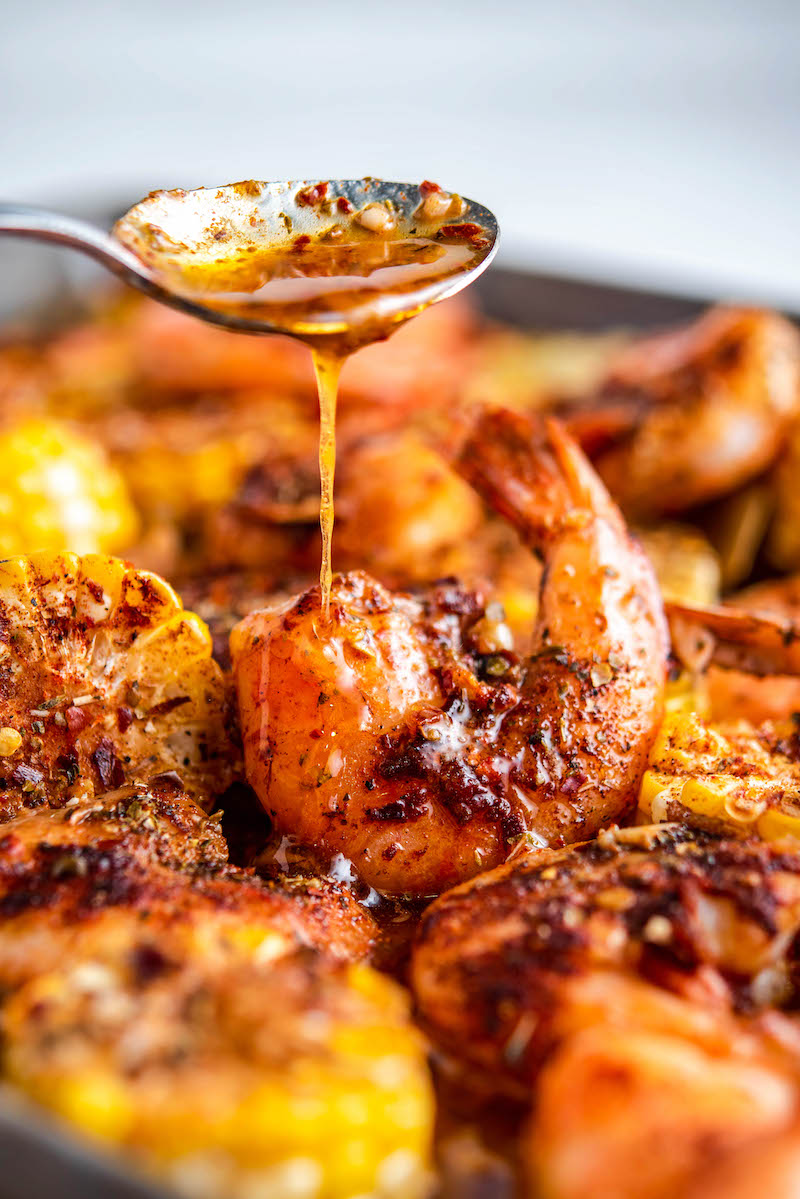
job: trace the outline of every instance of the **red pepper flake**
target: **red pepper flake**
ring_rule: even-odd
[[[423,180],[419,187],[420,194],[425,198],[431,194],[441,192],[442,188],[437,184],[428,180]]]
[[[293,247],[293,251],[297,252],[301,252],[310,244],[311,240],[310,236],[304,234],[299,236],[294,240]]]
[[[339,196],[336,202],[339,212],[346,214],[353,212],[354,210],[352,203],[344,196]]]
[[[134,719],[134,712],[130,707],[124,706],[120,706],[117,710],[117,725],[120,732],[125,733],[132,723]]]
[[[189,702],[191,697],[186,695],[171,698],[160,702],[149,709],[148,715],[150,716],[159,715],[157,716],[165,715],[182,706]]]
[[[467,222],[459,224],[445,225],[439,229],[437,236],[442,237],[468,241],[478,248],[482,247],[488,244],[484,228],[474,223]]]
[[[79,707],[71,706],[65,710],[65,717],[68,729],[71,735],[75,736],[85,729],[90,722],[90,718],[84,707]]]
[[[313,186],[299,191],[296,196],[296,201],[298,205],[308,207],[314,207],[322,203],[326,197],[328,189],[328,182],[319,182]]]
[[[99,741],[95,750],[91,756],[102,784],[105,788],[118,787],[122,786],[125,780],[124,770],[120,761],[116,756],[113,744],[109,738],[105,737]]]

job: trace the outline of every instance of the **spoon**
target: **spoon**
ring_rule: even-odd
[[[360,180],[265,182],[251,181],[219,187],[154,192],[129,210],[108,233],[88,223],[40,208],[0,202],[0,233],[73,247],[95,259],[117,276],[156,300],[210,322],[243,331],[289,333],[304,337],[341,332],[360,317],[355,299],[337,316],[336,297],[329,296],[304,325],[298,324],[296,303],[253,303],[254,282],[229,281],[221,288],[198,287],[198,278],[212,279],[221,261],[244,263],[244,254],[287,254],[313,239],[331,238],[330,251],[336,250],[331,229],[344,224],[361,235],[372,230],[380,243],[382,212],[393,222],[394,239],[440,238],[444,230],[474,230],[469,252],[444,268],[409,271],[401,286],[350,293],[374,311],[376,295],[383,305],[382,320],[394,326],[423,308],[462,289],[488,266],[496,251],[499,233],[496,219],[488,209],[472,201],[446,194],[434,185],[390,182],[366,178]],[[305,270],[306,275],[343,273],[330,268],[325,271]],[[281,280],[291,287],[296,280]]]

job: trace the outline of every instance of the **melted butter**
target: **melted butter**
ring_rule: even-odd
[[[318,389],[320,420],[319,453],[320,488],[320,523],[322,550],[320,572],[320,584],[323,618],[327,622],[329,618],[330,596],[332,581],[332,542],[334,519],[334,490],[336,455],[336,442],[335,427],[338,384],[343,358],[319,348],[314,348],[312,354]]]
[[[359,226],[355,219],[333,225],[318,236],[303,235],[270,241],[261,237],[250,240],[221,226],[205,244],[203,255],[195,256],[153,224],[137,224],[134,238],[125,233],[127,218],[118,224],[118,234],[147,263],[154,275],[171,291],[217,313],[259,322],[303,340],[311,349],[317,381],[320,412],[319,469],[322,549],[320,583],[323,618],[328,621],[332,578],[333,495],[336,457],[335,421],[339,374],[346,358],[359,349],[389,336],[392,331],[437,299],[448,280],[480,264],[491,248],[479,226],[404,222],[378,233]]]

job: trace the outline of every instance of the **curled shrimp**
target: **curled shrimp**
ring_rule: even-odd
[[[411,980],[419,1014],[440,1055],[468,1089],[483,1095],[513,1094],[533,1108],[525,1143],[534,1195],[558,1199],[594,1194],[623,1199],[667,1199],[716,1150],[788,1127],[798,1107],[800,1030],[777,1008],[793,1005],[796,989],[792,946],[800,928],[800,855],[784,847],[722,839],[674,824],[603,832],[594,842],[521,858],[449,892],[429,906],[422,918],[412,959]]]
[[[698,682],[708,714],[714,721],[726,722],[744,720],[756,725],[769,721],[785,721],[800,708],[800,616],[797,603],[797,579],[789,578],[749,588],[728,600],[724,606],[705,607],[669,602],[666,606],[674,657]]]
[[[671,824],[603,832],[597,840],[557,851],[526,855],[442,895],[422,916],[412,964],[412,983],[423,1022],[442,1051],[499,1090],[524,1094],[544,1061],[566,1036],[599,1023],[645,1028],[699,1039],[712,1038],[735,1008],[752,1009],[792,997],[790,942],[800,927],[800,854],[762,843],[731,840]]]
[[[479,595],[454,586],[434,588],[421,599],[392,593],[361,573],[340,577],[334,583],[329,624],[323,619],[316,587],[280,609],[251,613],[231,635],[248,777],[279,832],[293,835],[328,860],[343,853],[367,883],[389,894],[434,894],[502,861],[521,837],[543,846],[578,840],[632,811],[648,750],[661,715],[666,639],[660,595],[650,566],[582,453],[555,423],[539,426],[506,412],[482,415],[461,454],[459,467],[481,494],[511,518],[529,546],[543,556],[545,566],[532,655],[519,662],[500,612]]]
[[[534,1114],[523,1143],[534,1199],[583,1199],[588,1193],[622,1199],[675,1199],[688,1193],[708,1199],[711,1194],[730,1199],[730,1191],[713,1188],[722,1161],[742,1147],[784,1134],[796,1115],[798,1095],[794,1068],[778,1062],[759,1037],[727,1031],[714,1046],[699,1044],[673,1033],[602,1027],[578,1033],[557,1052],[541,1073]],[[743,1199],[752,1199],[763,1190],[754,1188],[735,1191]],[[776,1199],[776,1192],[767,1186],[762,1192]],[[693,1190],[701,1182],[710,1189]]]
[[[770,1199],[795,1199],[800,1192],[800,1124],[796,1119],[789,1128],[759,1136],[743,1137],[743,1143],[725,1152],[716,1152],[706,1167],[701,1169],[681,1193],[679,1199],[751,1199],[758,1195],[768,1195]]]
[[[760,474],[778,458],[797,414],[800,397],[800,353],[796,331],[790,323],[772,312],[720,307],[704,314],[693,325],[648,338],[622,350],[599,394],[600,407],[627,404],[631,411],[630,426],[618,442],[596,457],[599,472],[625,513],[640,520],[680,512],[723,495]]]
[[[724,721],[745,719],[755,724],[768,720],[785,720],[800,709],[800,600],[800,579],[797,575],[753,585],[727,598],[725,619],[708,620],[702,613],[693,620],[693,613],[677,614],[685,629],[697,629],[698,624],[704,626],[713,643],[706,683],[710,713],[714,719]],[[677,626],[675,617],[670,615],[673,634]]]

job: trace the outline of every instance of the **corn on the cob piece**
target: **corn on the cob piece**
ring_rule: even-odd
[[[641,784],[639,806],[646,819],[654,821],[677,819],[734,835],[755,835],[767,840],[800,837],[800,764],[797,760],[797,729],[757,731],[746,725],[713,727],[691,713],[668,714],[651,752],[649,765]]]
[[[21,805],[61,805],[72,798],[169,771],[177,771],[189,792],[201,801],[227,787],[234,764],[225,680],[211,656],[211,640],[206,625],[193,613],[184,611],[177,595],[159,576],[133,568],[120,559],[94,555],[44,553],[0,561],[0,760],[5,787],[0,798],[0,812],[8,815]]]
[[[132,543],[139,523],[124,480],[99,446],[54,420],[34,418],[14,424],[0,433],[0,459],[4,469],[0,484],[0,557],[22,553],[69,548],[79,552],[114,552]]]
[[[282,944],[243,952],[241,944],[222,955],[223,965],[174,933],[159,936],[157,957],[141,959],[129,948],[117,957],[74,961],[23,986],[7,1003],[3,1019],[5,1069],[12,1082],[84,1133],[131,1151],[146,1167],[187,1193],[207,1199],[348,1199],[352,1196],[410,1199],[427,1193],[432,1100],[421,1038],[408,1020],[406,999],[394,984],[363,965],[335,965],[319,957],[288,953]]]

